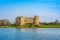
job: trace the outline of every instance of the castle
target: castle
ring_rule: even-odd
[[[29,17],[19,16],[21,17],[16,17],[16,25],[23,25],[27,23],[31,23],[37,25],[38,25],[40,21],[39,20],[39,16],[35,16],[32,18],[33,17]]]
[[[9,20],[5,19],[1,19],[3,20],[0,20],[0,25],[9,25],[10,24]]]

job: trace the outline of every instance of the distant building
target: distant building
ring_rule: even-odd
[[[10,24],[9,20],[5,19],[1,20],[0,21],[0,27],[2,25],[6,25]]]
[[[54,24],[55,22],[55,24],[59,24],[59,20],[55,20]]]
[[[34,16],[34,18],[30,17],[19,16],[21,17],[16,17],[16,25],[22,25],[28,23],[32,23],[36,25],[38,25],[40,21],[39,20],[39,16]]]

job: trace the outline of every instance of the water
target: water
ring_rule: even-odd
[[[60,28],[0,28],[0,40],[60,40]]]

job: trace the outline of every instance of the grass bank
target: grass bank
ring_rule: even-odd
[[[12,25],[0,26],[0,28],[60,28],[60,24],[38,24],[40,25],[28,24],[18,26],[13,24]]]

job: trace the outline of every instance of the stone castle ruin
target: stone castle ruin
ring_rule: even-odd
[[[5,25],[9,25],[10,24],[9,20],[5,19],[1,19],[3,20],[0,20],[0,26]]]
[[[21,17],[16,17],[16,25],[23,25],[27,23],[31,23],[37,25],[38,25],[40,21],[39,20],[39,16],[35,16],[32,18],[33,17],[29,17],[19,16]]]

